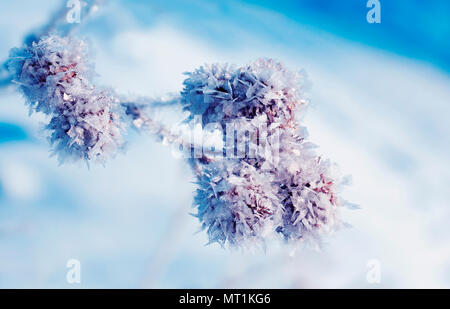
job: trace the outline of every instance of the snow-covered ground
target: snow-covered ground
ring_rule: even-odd
[[[35,115],[29,119],[21,97],[13,89],[0,90],[0,287],[84,287],[107,288],[149,287],[190,288],[235,287],[339,287],[379,287],[394,288],[417,287],[450,287],[450,209],[448,191],[450,180],[450,128],[447,118],[450,111],[450,76],[446,71],[430,64],[343,38],[264,8],[233,2],[224,8],[215,2],[200,1],[201,11],[195,10],[191,1],[185,1],[186,9],[175,8],[161,0],[147,6],[143,0],[133,5],[121,1],[108,4],[89,23],[82,27],[80,35],[88,36],[94,46],[99,83],[117,88],[121,92],[151,96],[180,91],[184,72],[210,62],[231,62],[241,65],[260,57],[275,57],[293,69],[306,69],[312,84],[312,106],[304,121],[312,141],[320,146],[319,151],[339,164],[343,172],[353,176],[353,185],[344,192],[344,198],[360,205],[360,210],[344,210],[342,215],[353,227],[330,237],[321,252],[309,249],[295,250],[282,244],[270,244],[265,253],[222,250],[218,245],[205,246],[206,235],[198,230],[198,222],[190,214],[194,187],[189,169],[184,162],[173,157],[169,148],[161,146],[146,135],[132,135],[126,153],[107,163],[106,167],[58,166],[57,159],[48,157],[48,146],[40,130],[42,117]],[[43,23],[59,1],[15,1],[0,3],[0,58],[6,58],[8,49],[21,44],[24,35],[34,27]],[[81,262],[81,285],[71,285],[66,282],[66,262],[73,257]],[[381,283],[372,285],[367,281],[368,261],[375,259],[380,263]]]

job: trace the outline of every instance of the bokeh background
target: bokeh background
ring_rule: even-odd
[[[243,65],[259,57],[274,57],[294,70],[306,69],[312,84],[311,93],[312,105],[304,121],[312,141],[320,146],[319,152],[338,163],[343,173],[352,175],[354,184],[343,192],[345,198],[361,206],[360,210],[342,212],[344,219],[353,226],[329,237],[321,251],[305,248],[297,249],[281,244],[270,244],[266,251],[225,250],[216,245],[205,246],[207,239],[195,218],[190,215],[194,187],[190,170],[183,161],[174,157],[169,150],[146,135],[131,134],[127,152],[108,162],[106,166],[58,165],[56,158],[49,158],[49,147],[41,130],[44,117],[37,115],[30,117],[21,97],[13,87],[0,86],[0,288],[257,288],[385,288],[450,287],[450,208],[449,201],[450,169],[450,74],[450,1],[381,0],[381,24],[368,24],[366,0],[227,1],[189,0],[107,1],[90,19],[85,20],[75,35],[88,38],[92,43],[99,75],[98,83],[116,88],[121,93],[154,96],[180,91],[185,72],[210,62],[230,62]],[[10,48],[21,45],[28,34],[45,23],[65,1],[2,0],[0,4],[0,60],[6,60]],[[81,262],[81,284],[70,284],[66,282],[67,261],[74,258]],[[372,285],[367,281],[368,261],[373,259],[380,263],[381,283]],[[169,116],[178,117],[180,112],[172,111]]]

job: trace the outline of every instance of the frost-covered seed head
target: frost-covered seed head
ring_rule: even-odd
[[[118,111],[118,100],[111,91],[97,89],[91,82],[94,75],[93,65],[88,61],[89,57],[86,44],[82,41],[67,37],[62,38],[55,35],[50,35],[22,48],[16,48],[11,51],[7,65],[13,77],[13,81],[18,84],[30,109],[30,113],[35,112],[42,112],[50,116],[51,120],[47,127],[50,132],[50,141],[53,146],[52,150],[58,157],[60,161],[81,159],[92,160],[103,163],[109,154],[113,154],[122,145],[121,126]]]
[[[185,109],[192,115],[202,115],[203,124],[214,122],[221,123],[238,118],[252,119],[260,114],[266,114],[269,123],[277,122],[286,124],[294,121],[295,112],[306,107],[307,101],[301,92],[303,88],[305,75],[288,71],[283,65],[271,59],[260,59],[245,67],[236,68],[227,64],[216,64],[203,66],[191,73],[188,73],[188,77],[184,82],[183,98],[182,103]]]
[[[227,243],[237,246],[254,241],[259,241],[263,240],[264,235],[273,230],[274,219],[281,214],[277,202],[276,192],[270,192],[271,187],[271,179],[257,171],[255,167],[238,161],[221,161],[203,166],[202,173],[197,182],[199,186],[194,203],[198,210],[197,216],[202,223],[202,227],[207,229],[210,243],[217,242],[223,246]]]
[[[235,122],[250,128],[260,128],[263,122],[268,130],[259,133],[259,138],[278,134],[277,144],[267,139],[267,151],[251,157],[246,155],[240,158],[212,158],[192,159],[198,175],[199,188],[194,203],[198,211],[197,215],[203,228],[207,230],[210,242],[240,246],[263,241],[276,234],[289,241],[305,240],[310,241],[320,241],[319,235],[336,230],[341,224],[338,213],[338,208],[342,203],[337,191],[341,182],[339,174],[334,172],[334,166],[314,152],[315,145],[307,141],[307,131],[296,122],[296,115],[305,111],[307,103],[304,92],[305,82],[300,75],[290,72],[279,63],[270,59],[260,60],[239,69],[228,65],[217,65],[204,66],[189,74],[184,83],[185,87],[182,93],[182,106],[190,113],[189,122],[198,114],[202,116],[203,125],[216,122],[223,126],[228,122]],[[280,157],[275,161],[271,158],[276,155]]]

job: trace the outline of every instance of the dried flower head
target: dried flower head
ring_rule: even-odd
[[[236,161],[220,161],[202,166],[202,171],[197,180],[198,188],[194,203],[198,211],[196,215],[202,224],[202,228],[207,230],[210,243],[217,242],[223,246],[227,243],[234,245],[240,245],[254,241],[260,241],[274,229],[275,219],[281,214],[277,199],[276,193],[271,183],[271,179],[257,171],[255,167],[245,163]]]
[[[103,163],[108,155],[112,154],[122,145],[121,128],[118,110],[118,99],[109,91],[98,89],[91,83],[91,79],[95,74],[92,64],[88,61],[87,45],[82,41],[67,37],[62,38],[55,35],[50,35],[21,48],[11,50],[7,66],[13,77],[13,81],[17,83],[26,100],[31,112],[42,112],[50,116],[51,120],[47,127],[50,132],[50,141],[53,146],[52,152],[57,155],[60,161],[81,159],[98,161]]]
[[[315,153],[313,144],[307,141],[307,131],[296,122],[296,116],[305,111],[308,101],[305,97],[305,80],[303,75],[291,72],[278,62],[269,60],[258,60],[247,66],[240,68],[219,64],[204,66],[189,74],[184,84],[181,103],[190,114],[187,122],[200,113],[204,125],[217,121],[223,128],[228,123],[239,123],[239,128],[250,131],[254,128],[266,128],[258,131],[257,138],[247,139],[248,149],[264,145],[266,150],[252,155],[247,151],[239,158],[222,157],[193,159],[197,173],[199,187],[194,203],[198,211],[197,215],[204,229],[207,229],[210,242],[217,242],[223,245],[227,242],[233,246],[245,245],[255,241],[263,241],[272,235],[277,234],[288,240],[321,240],[317,237],[324,232],[331,232],[342,225],[337,212],[342,200],[336,195],[340,181],[339,174],[334,173],[333,166]],[[244,138],[245,134],[238,134],[234,135],[235,143],[240,138]]]
[[[245,67],[235,68],[227,64],[223,65],[217,64],[203,66],[191,73],[188,73],[188,77],[184,82],[183,98],[182,103],[185,109],[192,115],[202,115],[203,124],[214,122],[222,123],[238,118],[253,119],[256,115],[266,114],[269,123],[277,122],[286,124],[295,120],[295,111],[301,107],[306,107],[307,101],[299,94],[303,86],[300,82],[304,81],[305,75],[288,71],[279,63],[271,59],[266,60],[260,59]]]

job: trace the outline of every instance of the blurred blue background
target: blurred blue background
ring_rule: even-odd
[[[48,146],[41,128],[45,118],[37,114],[30,118],[20,95],[11,87],[0,88],[0,288],[123,288],[146,287],[169,288],[235,288],[242,287],[291,288],[373,288],[450,287],[450,208],[448,195],[450,180],[449,139],[450,87],[450,1],[381,1],[381,24],[368,24],[366,0],[294,1],[225,1],[195,0],[111,1],[105,3],[91,18],[84,21],[75,35],[89,38],[93,47],[100,84],[117,88],[118,92],[152,96],[180,91],[185,72],[210,62],[230,62],[243,65],[259,57],[275,57],[294,70],[305,69],[312,83],[311,95],[312,105],[304,121],[313,142],[321,146],[318,151],[339,164],[343,173],[353,175],[353,185],[343,192],[344,198],[361,205],[362,210],[342,212],[343,218],[353,226],[330,237],[321,252],[309,248],[297,249],[281,244],[269,244],[266,252],[222,250],[218,245],[205,246],[206,234],[198,231],[198,222],[190,214],[194,187],[190,170],[183,161],[172,156],[170,148],[162,146],[146,135],[132,135],[126,153],[107,163],[106,167],[58,166],[56,158],[49,158]],[[45,23],[65,1],[17,1],[0,2],[0,59],[6,60],[10,48],[21,45],[27,34]],[[68,284],[66,262],[74,258],[81,262],[81,284]],[[381,283],[372,285],[367,281],[368,261],[373,259],[380,263]],[[174,111],[169,117],[181,117],[180,112]]]

